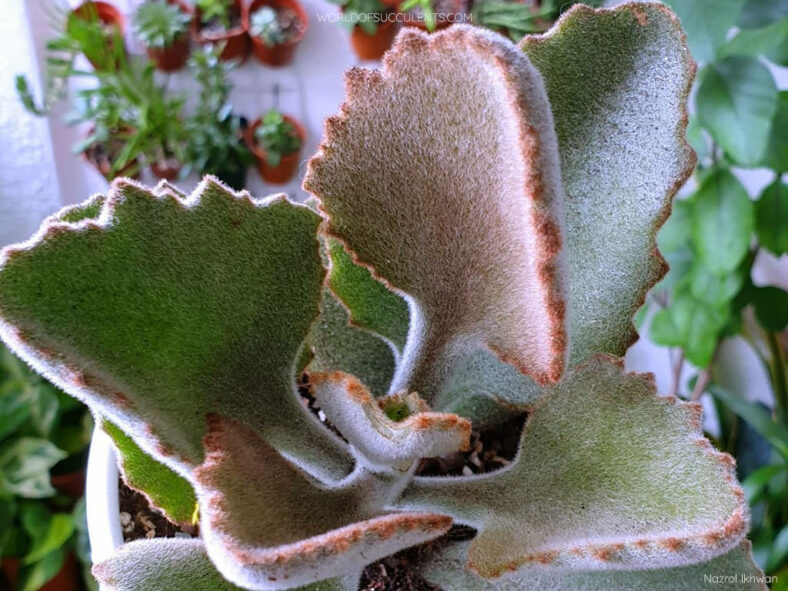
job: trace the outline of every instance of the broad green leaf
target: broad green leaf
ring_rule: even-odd
[[[381,467],[395,466],[405,470],[417,459],[445,456],[468,448],[471,431],[471,422],[449,413],[432,412],[417,394],[397,394],[375,399],[359,380],[351,375],[335,372],[330,374],[312,374],[310,378],[315,398],[327,417],[370,464]]]
[[[683,200],[679,201],[674,201],[670,216],[657,235],[657,244],[663,255],[677,252],[686,247],[690,240],[692,219],[692,203],[688,200]]]
[[[759,199],[755,203],[755,227],[760,244],[775,255],[780,256],[788,252],[788,185],[778,179],[765,189]]]
[[[325,288],[320,306],[320,315],[310,331],[307,342],[311,349],[313,357],[307,367],[310,372],[342,371],[356,376],[375,396],[382,396],[387,392],[396,368],[395,355],[390,344],[371,332],[351,325],[348,313],[344,306],[329,290]]]
[[[769,55],[778,50],[788,42],[788,18],[784,18],[761,29],[741,31],[734,37],[720,48],[717,54],[717,59],[722,59],[734,55],[742,55],[754,57]]]
[[[712,395],[721,400],[732,410],[772,444],[776,450],[780,452],[784,458],[788,459],[788,429],[781,423],[771,417],[765,409],[755,403],[750,402],[711,383],[707,389]]]
[[[48,440],[26,437],[21,437],[0,448],[0,490],[28,498],[41,498],[53,495],[55,491],[50,485],[49,469],[58,462],[66,457],[66,453],[56,447]]]
[[[779,95],[777,111],[774,118],[767,148],[763,161],[763,165],[773,169],[779,173],[788,172],[788,91],[781,91]]]
[[[778,20],[788,17],[788,0],[747,0],[739,16],[737,24],[740,27],[746,29],[760,28],[768,25]]]
[[[14,383],[5,382],[0,384],[0,440],[4,439],[27,421],[30,416],[30,409],[27,398],[18,386]]]
[[[122,476],[128,486],[143,493],[151,504],[162,511],[170,521],[181,524],[191,522],[196,505],[196,496],[190,483],[171,469],[155,459],[138,447],[120,428],[108,421],[102,421],[101,427],[110,435],[119,454],[119,465]]]
[[[788,525],[782,528],[777,536],[775,537],[773,545],[767,561],[766,568],[767,572],[772,572],[782,564],[783,564],[788,557]]]
[[[73,518],[71,514],[65,513],[55,513],[50,515],[46,526],[43,530],[36,532],[38,534],[32,538],[31,550],[23,559],[22,564],[29,565],[40,560],[50,553],[62,547],[71,537],[75,529]]]
[[[674,292],[670,306],[657,312],[654,316],[650,326],[649,335],[655,343],[666,346],[682,348],[687,359],[698,367],[705,367],[710,363],[717,344],[720,332],[723,328],[730,314],[728,307],[716,307],[696,298],[685,288],[679,287]]]
[[[220,416],[212,416],[206,441],[206,461],[194,471],[201,513],[200,532],[211,560],[227,579],[249,589],[287,588],[360,570],[364,565],[406,548],[438,537],[450,529],[452,519],[444,515],[421,512],[394,513],[381,510],[391,496],[394,483],[370,472],[361,465],[341,483],[317,482],[282,456],[246,426]]]
[[[0,495],[0,556],[3,556],[4,549],[12,533],[12,527],[17,514],[17,503],[15,497],[8,495]]]
[[[469,591],[709,591],[731,590],[740,591],[764,591],[763,573],[752,560],[750,543],[745,540],[734,549],[709,561],[687,566],[634,571],[589,571],[561,572],[531,569],[494,580],[484,579],[465,568],[464,561],[469,543],[457,543],[438,549],[436,555],[428,557],[419,572],[431,583],[439,585],[444,589]]]
[[[743,166],[757,166],[765,154],[777,105],[778,90],[769,69],[755,58],[739,56],[733,56],[708,66],[702,71],[696,99],[698,112],[701,123],[709,132],[713,138],[734,161]]]
[[[578,570],[613,570],[683,566],[712,558],[735,547],[746,533],[748,516],[743,493],[735,480],[733,459],[714,450],[701,433],[701,406],[657,396],[652,377],[623,372],[623,363],[608,356],[596,356],[553,387],[529,417],[523,433],[518,456],[509,467],[490,474],[471,477],[440,478],[416,477],[396,505],[406,510],[434,510],[451,515],[457,520],[479,530],[471,544],[468,566],[483,576],[497,576],[517,568],[523,576],[549,567]]]
[[[328,281],[332,291],[350,310],[353,324],[373,332],[391,342],[400,355],[404,349],[409,323],[409,314],[407,303],[403,298],[387,289],[383,284],[372,277],[370,271],[356,264],[338,241],[330,239],[327,241],[331,263]]]
[[[693,270],[690,277],[690,292],[693,297],[712,306],[718,307],[730,302],[739,291],[744,283],[744,279],[741,269],[735,269],[731,272],[713,273],[701,265],[697,265]]]
[[[663,4],[626,4],[611,10],[596,11],[578,4],[566,13],[548,35],[526,37],[520,46],[543,76],[558,134],[562,176],[566,193],[564,238],[566,254],[571,366],[585,360],[598,351],[621,355],[638,338],[631,321],[647,292],[666,271],[664,263],[655,251],[655,235],[669,213],[671,198],[693,169],[695,158],[685,140],[687,98],[695,70],[677,20]]]
[[[783,474],[788,470],[788,466],[784,464],[771,464],[762,467],[756,470],[743,480],[742,486],[750,506],[754,506],[761,498],[764,491],[775,476]]]
[[[705,268],[714,273],[728,273],[736,269],[748,252],[754,224],[754,212],[753,204],[744,188],[735,176],[728,170],[720,169],[705,179],[693,198],[692,239],[697,252]]]
[[[687,128],[687,140],[695,152],[699,161],[703,161],[711,156],[710,138],[709,137],[699,122],[697,115],[694,115],[689,118],[689,122]]]
[[[744,5],[746,0],[665,0],[667,4],[675,11],[688,38],[688,43],[693,56],[699,63],[707,63],[713,61],[718,47],[724,43],[728,30],[735,24]]]
[[[320,199],[320,209],[327,215],[326,234],[345,243],[353,258],[410,300],[410,337],[389,392],[416,391],[429,402],[435,398],[455,362],[470,352],[488,347],[542,383],[556,380],[563,370],[565,343],[560,270],[560,207],[562,195],[557,148],[547,100],[538,73],[507,40],[473,27],[451,27],[431,37],[415,30],[402,30],[380,70],[352,69],[346,76],[347,98],[338,115],[328,119],[323,146],[311,162],[303,185]]]
[[[240,591],[244,589],[225,580],[209,560],[202,541],[177,539],[138,540],[124,545],[111,557],[93,568],[93,573],[103,586],[104,591]],[[356,591],[358,584],[358,576],[347,576],[300,587],[292,591]],[[145,568],[141,565],[155,565],[155,568]]]
[[[114,182],[98,218],[85,218],[73,224],[51,217],[32,241],[5,250],[0,271],[0,334],[17,353],[64,390],[90,404],[95,411],[115,423],[145,451],[185,476],[202,461],[206,414],[218,411],[245,421],[272,444],[324,474],[339,477],[349,472],[352,461],[344,445],[330,434],[300,403],[294,387],[294,359],[317,312],[323,275],[316,232],[320,217],[280,196],[256,203],[246,194],[236,194],[208,176],[186,201],[164,185],[152,191],[129,181]],[[83,208],[93,213],[91,200]]]
[[[757,319],[766,330],[775,332],[779,332],[785,329],[788,324],[788,292],[778,287],[772,286],[754,287],[751,292],[751,300],[754,306]]]

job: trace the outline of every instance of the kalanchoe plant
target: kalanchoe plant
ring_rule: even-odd
[[[166,184],[150,191],[130,181],[115,182],[109,193],[53,216],[29,242],[5,249],[0,274],[0,331],[14,351],[122,431],[123,470],[157,459],[196,492],[202,539],[140,541],[125,545],[94,572],[110,590],[249,589],[355,590],[364,564],[442,535],[456,522],[474,527],[475,538],[423,554],[422,575],[447,590],[580,589],[700,589],[704,573],[757,575],[745,542],[749,514],[729,456],[714,451],[700,432],[701,407],[658,395],[651,377],[625,373],[619,357],[637,337],[630,319],[666,266],[655,247],[655,233],[667,215],[673,194],[694,166],[694,154],[684,141],[687,93],[695,70],[676,19],[659,4],[627,4],[613,10],[571,9],[546,37],[526,37],[518,48],[497,34],[459,25],[433,36],[404,30],[379,71],[352,69],[347,76],[347,99],[338,116],[328,119],[324,142],[309,167],[304,186],[318,198],[320,214],[275,195],[259,203],[207,177],[188,199]],[[419,460],[466,448],[472,426],[513,412],[529,412],[517,455],[508,467],[481,476],[414,476]],[[337,437],[297,400],[295,380],[305,366],[315,400],[342,438]],[[191,503],[150,482],[162,508]]]
[[[169,47],[176,41],[187,34],[191,16],[183,10],[176,4],[170,4],[163,0],[155,0],[142,3],[134,14],[134,33],[146,46],[159,49]]]
[[[301,146],[302,140],[295,127],[290,121],[286,120],[281,112],[275,109],[271,109],[264,116],[261,123],[255,130],[255,138],[260,147],[264,150],[269,165],[273,167],[279,164],[283,156],[298,151]]]

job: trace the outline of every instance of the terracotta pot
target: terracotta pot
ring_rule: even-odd
[[[182,163],[172,164],[161,164],[157,161],[150,164],[151,171],[155,177],[172,182],[177,179],[178,176],[182,167]]]
[[[186,33],[174,41],[170,46],[162,48],[155,48],[147,47],[146,52],[148,56],[155,64],[158,70],[169,72],[180,70],[184,67],[188,59],[189,53],[189,35]],[[180,0],[167,0],[169,4],[177,5],[183,12],[191,16],[193,23],[194,17],[191,8]]]
[[[375,33],[371,35],[367,33],[359,26],[354,27],[351,34],[351,43],[354,51],[360,60],[380,60],[385,53],[391,46],[398,30],[397,22],[392,20],[388,20],[382,23],[379,23]]]
[[[140,174],[141,168],[138,158],[135,158],[120,170],[111,175],[111,168],[105,165],[103,166],[90,159],[87,154],[88,148],[82,154],[83,159],[97,170],[103,177],[109,181],[119,177],[128,177],[136,180],[140,180]],[[88,136],[92,134],[94,130],[91,128],[86,135]]]
[[[258,118],[246,130],[246,141],[257,161],[259,171],[262,177],[267,183],[280,185],[285,184],[291,180],[297,170],[300,159],[301,149],[289,154],[283,156],[280,162],[277,166],[273,167],[268,164],[266,152],[257,144],[254,132],[257,127],[261,124],[262,120]],[[302,141],[302,148],[306,136],[305,128],[296,120],[288,115],[283,115],[284,120],[292,124]]]
[[[39,589],[39,591],[82,591],[80,566],[73,553],[69,553],[66,558],[59,572],[50,580]],[[11,585],[12,589],[16,588],[18,579],[19,565],[19,560],[16,558],[2,558],[2,570]]]
[[[466,3],[462,0],[450,0],[451,8],[444,13],[446,14],[457,15],[464,14],[465,12]],[[403,26],[418,28],[426,32],[429,32],[425,22],[421,20],[409,19],[403,22]],[[434,32],[448,27],[455,23],[453,21],[436,19]]]
[[[51,476],[50,480],[53,487],[59,492],[78,499],[84,495],[85,487],[85,470],[77,471]]]
[[[254,54],[259,61],[270,66],[282,66],[291,62],[298,44],[303,38],[308,27],[308,18],[306,12],[301,3],[296,0],[254,0],[245,8],[243,17],[244,27],[250,37]],[[275,9],[288,8],[292,9],[297,15],[301,25],[298,35],[288,42],[270,47],[251,34],[251,15],[262,6],[269,6]]]
[[[107,25],[114,25],[118,28],[121,39],[123,39],[126,29],[126,24],[125,17],[116,7],[109,3],[97,0],[84,2],[72,11],[75,16],[86,20],[90,18],[93,10],[101,22]],[[102,66],[89,56],[86,56],[88,60],[95,69],[101,69]],[[124,41],[123,51],[126,52]]]
[[[237,60],[244,61],[248,56],[250,52],[250,45],[248,36],[242,21],[239,26],[235,28],[216,35],[210,34],[204,34],[201,29],[201,12],[199,8],[195,8],[195,17],[192,22],[192,36],[195,41],[200,44],[213,44],[224,42],[225,46],[220,56],[221,60]],[[239,14],[243,15],[243,6],[241,0],[233,0],[233,4],[237,9]]]

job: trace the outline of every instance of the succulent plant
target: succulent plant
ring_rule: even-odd
[[[739,589],[764,588],[745,541],[749,515],[730,457],[715,451],[702,434],[700,405],[658,396],[652,378],[625,372],[620,357],[637,337],[631,320],[648,290],[667,270],[655,246],[655,233],[669,213],[672,196],[693,168],[694,154],[685,142],[686,98],[695,69],[676,18],[662,5],[645,2],[601,11],[577,5],[545,36],[525,38],[519,48],[495,33],[458,25],[431,36],[412,30],[402,31],[379,72],[353,68],[347,75],[347,98],[338,115],[328,120],[320,151],[310,162],[304,185],[317,199],[317,211],[276,196],[258,202],[207,177],[189,198],[165,183],[151,191],[131,181],[116,181],[108,193],[49,218],[29,242],[5,249],[0,274],[0,333],[13,350],[60,387],[87,402],[115,437],[124,474],[176,521],[185,520],[197,499],[201,538],[129,542],[94,571],[107,590],[254,589],[353,590],[365,565],[405,548],[439,538],[456,522],[477,530],[469,542],[444,541],[418,565],[422,576],[448,590],[595,589],[712,589],[720,576],[750,577]],[[528,412],[518,453],[509,466],[480,476],[416,476],[419,460],[466,448],[472,426],[500,420],[514,412]],[[341,439],[299,402],[295,381],[305,368],[315,400]],[[169,475],[143,482],[151,464]]]

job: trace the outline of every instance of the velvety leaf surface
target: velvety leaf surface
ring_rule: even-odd
[[[109,559],[93,567],[93,573],[105,591],[240,591],[244,589],[225,580],[209,560],[202,541],[195,539],[160,539],[140,540],[125,544]],[[293,591],[356,591],[358,577],[348,577],[348,580],[334,579],[297,588]]]
[[[550,108],[539,75],[516,48],[497,34],[466,26],[454,26],[431,36],[412,30],[402,30],[380,71],[353,69],[346,75],[347,97],[338,115],[327,120],[325,139],[317,156],[311,160],[304,186],[321,200],[320,208],[329,216],[325,231],[348,246],[359,263],[412,300],[409,342],[390,391],[416,391],[430,402],[456,360],[467,352],[487,346],[539,381],[554,381],[562,371],[565,345],[559,264],[561,184]]]
[[[351,325],[350,318],[346,309],[329,290],[325,288],[320,305],[320,314],[307,339],[313,358],[308,365],[309,372],[342,371],[356,376],[376,396],[382,396],[387,392],[396,368],[395,354],[391,345],[371,332]]]
[[[368,269],[355,264],[338,240],[327,239],[328,247],[331,264],[328,280],[331,290],[347,307],[351,313],[352,322],[359,327],[373,332],[389,341],[400,355],[403,350],[407,337],[409,322],[409,314],[407,302],[400,296],[390,290],[382,283],[374,278]]]
[[[126,484],[145,495],[151,505],[161,510],[171,522],[182,524],[190,522],[194,514],[197,501],[194,491],[190,482],[165,465],[153,458],[137,446],[120,428],[108,421],[102,421],[101,427],[110,436],[119,455],[118,460],[121,474]]]
[[[64,390],[86,402],[132,437],[146,452],[162,460],[183,475],[202,461],[206,414],[218,411],[246,422],[272,444],[328,475],[339,478],[349,472],[353,461],[342,442],[330,435],[301,405],[294,390],[293,365],[298,350],[317,312],[323,275],[316,234],[320,216],[279,196],[255,203],[247,194],[234,194],[209,176],[186,202],[167,189],[151,191],[125,180],[112,185],[99,218],[70,223],[51,217],[31,241],[4,250],[0,272],[0,334],[16,352]],[[90,201],[80,216],[94,214]]]
[[[401,395],[397,394],[374,400],[370,393],[354,376],[339,372],[329,374],[312,374],[310,378],[317,403],[329,419],[369,463],[378,466],[402,466],[404,470],[417,459],[443,456],[468,448],[471,429],[470,422],[453,414],[432,412],[426,404],[415,394]]]
[[[201,533],[211,559],[226,578],[248,589],[285,589],[357,571],[366,564],[405,548],[438,537],[448,530],[453,520],[447,516],[426,512],[386,513],[380,511],[390,493],[391,482],[384,482],[360,466],[344,481],[334,485],[314,481],[241,423],[218,416],[212,416],[206,440],[206,462],[195,470],[201,513]]]
[[[637,336],[631,320],[650,287],[666,272],[665,264],[655,250],[655,233],[668,216],[672,196],[692,171],[695,159],[684,138],[686,127],[686,100],[695,71],[678,20],[662,4],[631,3],[609,10],[594,10],[579,4],[570,9],[547,35],[525,37],[520,46],[542,74],[550,101],[559,143],[562,175],[566,194],[564,238],[568,271],[568,311],[572,365],[599,351],[621,356]]]
[[[540,571],[529,570],[522,574],[511,574],[495,580],[484,579],[466,569],[464,563],[469,543],[453,544],[443,549],[422,567],[421,574],[429,581],[446,589],[469,591],[617,591],[718,591],[722,589],[741,591],[764,591],[768,588],[763,582],[763,572],[754,564],[750,550],[750,543],[745,540],[734,549],[707,562],[674,568],[633,571],[592,571],[563,573],[545,569]]]
[[[714,139],[735,162],[744,166],[755,166],[760,162],[766,150],[773,118],[777,109],[778,91],[769,69],[754,57],[732,56],[708,66],[703,70],[697,94],[697,107],[701,123],[710,133]]]
[[[515,463],[500,471],[482,476],[459,478],[415,478],[396,505],[408,510],[431,510],[443,512],[480,530],[470,547],[468,566],[483,576],[495,576],[520,569],[522,574],[550,566],[562,569],[589,570],[653,568],[685,565],[709,559],[734,547],[746,533],[748,516],[743,493],[734,478],[732,458],[713,450],[700,431],[701,406],[657,397],[651,376],[624,373],[621,361],[598,355],[557,384],[528,418]]]

